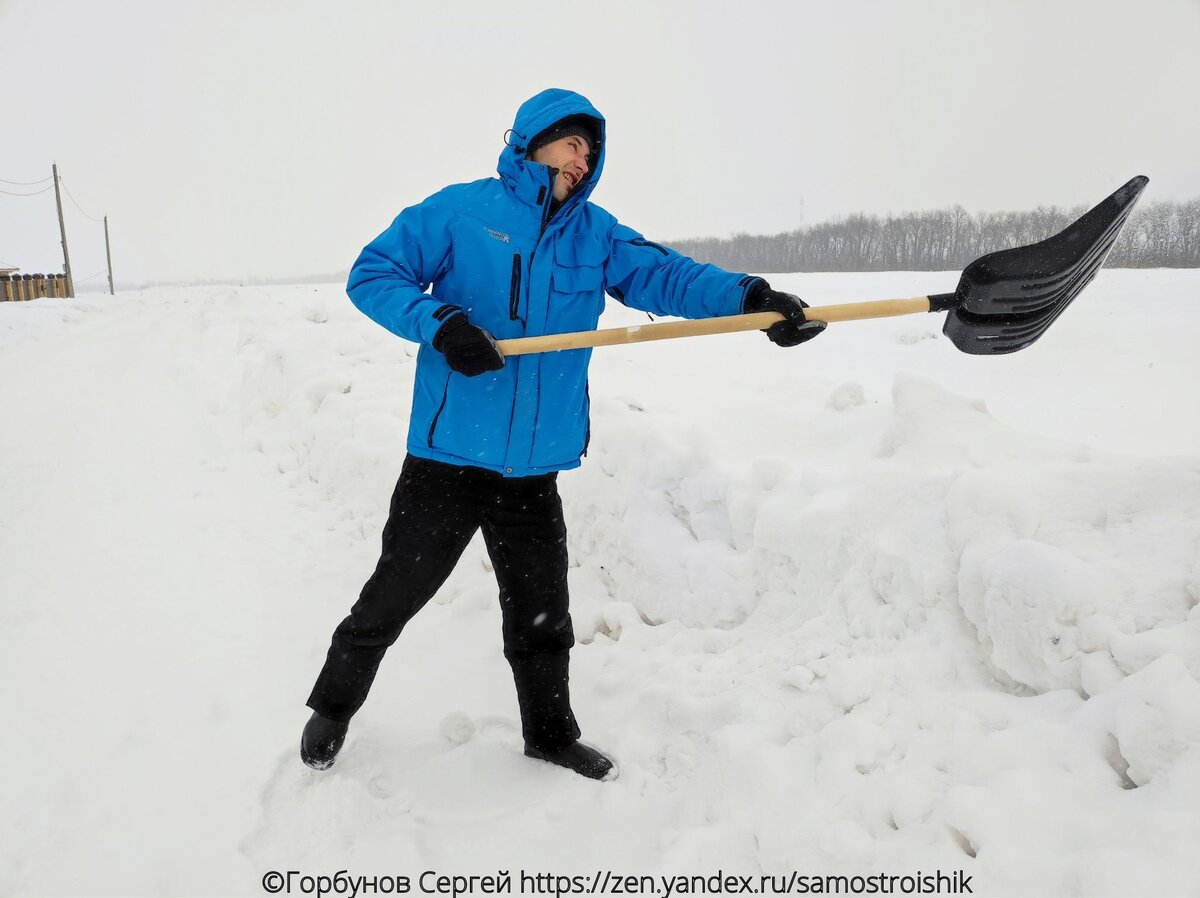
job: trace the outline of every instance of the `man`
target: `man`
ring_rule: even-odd
[[[406,457],[392,500],[378,564],[348,616],[336,629],[326,661],[307,703],[314,712],[302,735],[301,759],[316,770],[330,767],[344,740],[349,720],[365,700],[383,654],[447,578],[475,531],[481,528],[499,585],[505,653],[514,675],[526,754],[600,780],[612,772],[612,761],[582,742],[568,695],[568,654],[574,640],[568,608],[566,530],[556,483],[557,472],[578,467],[589,442],[588,349],[503,359],[494,339],[595,329],[607,294],[636,309],[696,319],[775,309],[786,317],[766,332],[777,345],[794,346],[820,333],[825,324],[805,321],[801,299],[772,290],[763,279],[697,263],[619,224],[610,213],[587,201],[605,167],[605,120],[586,98],[572,92],[550,88],[521,105],[493,178],[448,187],[401,214],[358,258],[349,277],[347,292],[358,309],[393,333],[420,344]]]

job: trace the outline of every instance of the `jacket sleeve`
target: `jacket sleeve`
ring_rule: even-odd
[[[347,292],[354,305],[367,316],[394,334],[415,342],[431,343],[444,320],[460,309],[426,294],[426,289],[445,275],[452,263],[452,244],[450,230],[453,206],[444,190],[418,204],[404,209],[387,229],[362,250],[349,275]]]
[[[605,291],[629,307],[661,315],[698,319],[741,314],[746,288],[758,278],[744,274],[732,273],[711,264],[699,263],[671,249],[646,240],[632,228],[617,224],[612,233],[612,247],[605,271]]]

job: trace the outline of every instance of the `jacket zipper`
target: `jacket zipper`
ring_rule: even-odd
[[[541,210],[541,216],[538,240],[535,244],[534,248],[531,252],[530,261],[531,274],[532,276],[533,263],[538,246],[547,226],[547,215],[549,204],[546,202],[547,186],[541,186],[537,198],[537,202]],[[551,176],[551,183],[553,183],[554,173]]]
[[[520,320],[524,326],[524,320],[519,318],[519,309],[521,293],[522,266],[520,253],[513,255],[512,272],[510,290],[510,320]]]
[[[554,192],[545,186],[540,186],[538,190],[538,204],[541,209],[541,226],[538,230],[538,237],[529,253],[529,282],[533,283],[533,262],[538,253],[538,248],[541,244],[541,238],[546,236],[546,215],[550,208],[550,204],[554,197]],[[533,426],[534,440],[538,434],[538,415],[534,412]],[[509,420],[509,445],[512,445],[512,425],[516,420],[516,415]],[[558,169],[551,168],[550,185],[554,185],[554,178],[558,173]],[[530,296],[529,304],[533,306],[533,298]],[[516,410],[516,397],[513,398],[514,406]],[[539,407],[541,404],[541,400],[539,395]],[[550,191],[550,197],[545,196]],[[532,446],[529,451],[532,453]]]
[[[669,251],[659,244],[641,238],[630,240],[631,245],[644,246],[654,248],[665,255],[669,255]]]
[[[438,409],[433,418],[428,432],[427,443],[430,448],[433,448],[432,442],[436,425],[446,404],[448,396],[448,390],[450,379],[450,373],[448,373],[442,399]]]
[[[590,442],[591,427],[590,416],[590,393],[589,384],[585,381],[585,396],[588,407],[588,413],[583,452],[583,456],[587,457],[588,449]]]
[[[541,218],[539,234],[539,239],[544,232],[547,224],[547,215],[549,204],[545,202],[547,187],[542,186],[539,190],[537,201],[541,210]],[[551,177],[551,185],[557,174],[557,170],[551,169],[550,179]]]

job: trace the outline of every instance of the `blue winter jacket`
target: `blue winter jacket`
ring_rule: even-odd
[[[583,113],[605,121],[585,97],[567,90],[549,89],[522,103],[498,165],[498,177],[447,187],[417,205],[404,209],[388,229],[363,249],[350,274],[346,291],[359,310],[393,333],[420,344],[407,446],[412,455],[453,464],[477,466],[515,478],[577,467],[590,439],[587,376],[591,349],[510,357],[501,370],[472,377],[453,372],[431,342],[447,317],[461,309],[473,323],[501,339],[595,329],[608,294],[630,307],[662,315],[701,318],[739,314],[749,277],[695,261],[649,241],[588,199],[603,171],[607,140],[603,139],[591,173],[550,217],[554,169],[527,160],[524,147],[541,131],[568,115]]]

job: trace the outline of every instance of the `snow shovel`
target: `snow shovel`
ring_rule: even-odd
[[[1149,178],[1138,175],[1061,232],[1036,244],[989,253],[966,266],[955,292],[905,299],[891,299],[849,304],[811,307],[805,310],[806,319],[830,322],[889,317],[920,312],[948,312],[942,331],[962,352],[979,355],[1007,354],[1026,348],[1040,337],[1092,279],[1104,261]],[[501,340],[497,344],[505,356],[763,329],[784,318],[778,312],[762,312],[715,318]]]

